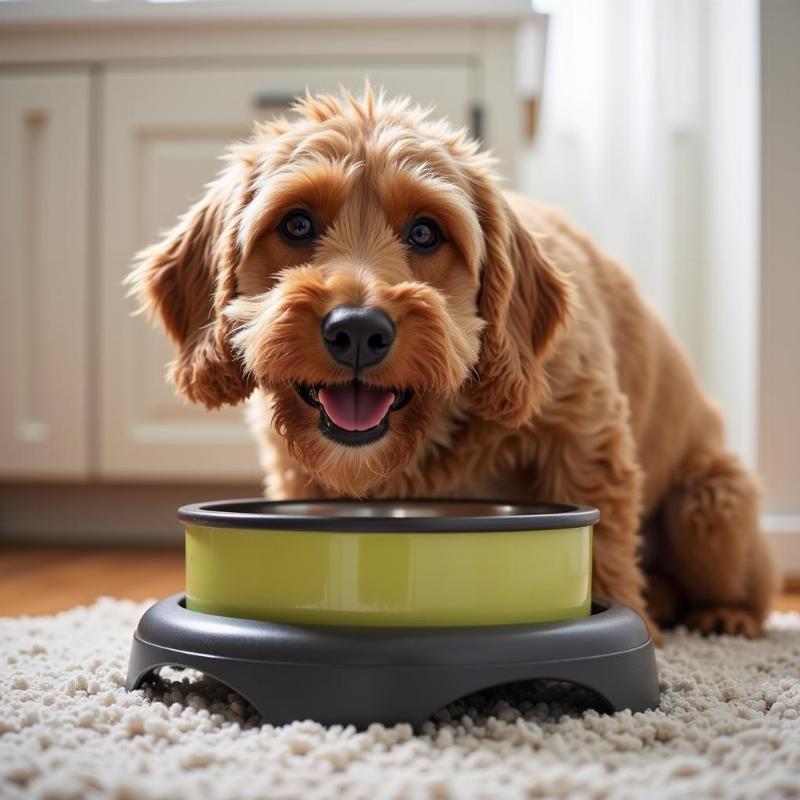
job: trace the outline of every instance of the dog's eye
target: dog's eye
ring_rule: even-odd
[[[431,220],[427,219],[417,219],[412,224],[409,230],[408,239],[408,243],[414,247],[421,250],[429,251],[437,246],[442,241],[442,234],[437,224]]]
[[[279,231],[285,239],[291,242],[299,242],[306,241],[312,238],[314,234],[313,222],[308,214],[302,211],[293,211],[286,215],[279,226]]]

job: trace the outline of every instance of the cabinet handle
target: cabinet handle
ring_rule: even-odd
[[[40,129],[44,127],[47,121],[47,112],[43,109],[36,108],[27,111],[24,115],[24,124],[31,129]]]
[[[252,106],[257,109],[263,110],[272,109],[285,109],[294,102],[296,95],[290,94],[267,92],[262,92],[255,95],[252,100]],[[303,94],[299,91],[298,94]]]
[[[479,141],[483,139],[484,127],[484,110],[481,104],[476,103],[470,107],[470,122],[469,127],[471,135],[473,138]]]

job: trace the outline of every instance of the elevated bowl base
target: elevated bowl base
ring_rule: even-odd
[[[493,626],[434,628],[381,628],[293,625],[211,615],[187,610],[182,592],[154,604],[143,616],[134,635],[126,686],[129,691],[138,688],[151,671],[166,665],[196,669],[229,686],[255,707],[267,723],[278,725],[309,718],[324,724],[353,724],[362,729],[375,721],[389,725],[404,721],[418,727],[436,710],[461,697],[505,683],[545,679],[572,682],[595,691],[611,710],[656,708],[660,700],[653,643],[641,618],[631,608],[600,598],[594,598],[591,616],[562,622]]]

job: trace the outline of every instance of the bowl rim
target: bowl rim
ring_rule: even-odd
[[[350,533],[467,533],[522,532],[543,530],[584,528],[596,524],[600,518],[600,511],[593,506],[550,503],[519,503],[514,501],[455,499],[408,499],[363,501],[343,499],[271,501],[260,498],[246,498],[216,501],[207,501],[184,505],[178,509],[178,519],[185,524],[203,527],[260,530]],[[318,514],[308,513],[308,509],[318,505],[321,510],[347,505],[372,508],[407,506],[424,506],[448,508],[454,512],[459,507],[469,506],[476,509],[495,510],[493,514],[452,514],[401,516]],[[280,513],[279,509],[293,508],[302,513]]]

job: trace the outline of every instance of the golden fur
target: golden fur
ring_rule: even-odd
[[[279,498],[344,494],[362,497],[464,496],[588,503],[602,511],[594,542],[594,590],[639,609],[652,627],[682,620],[700,629],[758,634],[775,588],[774,572],[758,524],[755,482],[725,448],[720,415],[700,387],[683,353],[620,267],[553,211],[497,188],[491,161],[471,140],[404,101],[388,101],[367,89],[363,98],[307,95],[297,106],[298,118],[259,125],[251,141],[233,146],[224,172],[164,240],[140,254],[129,282],[145,308],[157,313],[179,349],[171,374],[183,395],[210,408],[250,398],[250,418],[261,447],[268,496]],[[353,376],[327,354],[319,331],[322,318],[338,305],[377,306],[392,318],[398,335],[388,357],[360,377],[372,386],[412,388],[409,405],[392,413],[389,432],[374,444],[350,448],[322,436],[318,412],[300,399],[294,385],[336,384]],[[276,229],[284,214],[299,207],[312,214],[322,234],[309,244],[286,244]],[[439,223],[446,240],[433,254],[417,253],[403,242],[408,224],[421,214]]]

